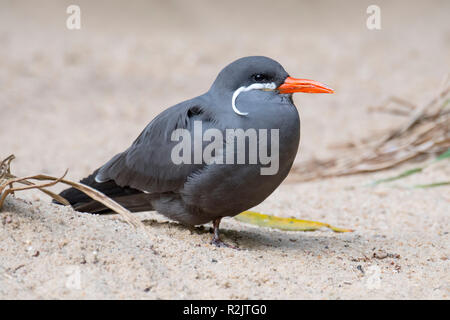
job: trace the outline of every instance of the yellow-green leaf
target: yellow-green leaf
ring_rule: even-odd
[[[348,229],[338,228],[325,223],[313,221],[303,220],[292,218],[285,218],[269,215],[263,214],[256,212],[250,211],[246,211],[234,217],[239,221],[255,225],[262,227],[266,227],[290,231],[314,231],[319,229],[323,227],[327,227],[335,232],[351,232],[354,230]]]

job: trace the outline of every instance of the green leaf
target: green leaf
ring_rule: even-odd
[[[434,160],[435,162],[443,160],[447,158],[450,158],[450,147],[448,150],[440,155]]]
[[[381,183],[395,181],[423,171],[427,166],[425,166],[421,168],[415,168],[407,170],[403,172],[396,176],[388,178],[377,180],[370,184],[371,185],[377,185]],[[450,158],[450,147],[448,150],[437,157],[436,157],[432,163],[434,163],[445,159]]]
[[[414,185],[413,188],[430,188],[442,186],[446,185],[450,185],[450,181],[446,181],[444,182],[440,182],[428,184],[418,185]]]
[[[319,229],[323,227],[327,227],[335,232],[351,232],[354,230],[348,229],[338,228],[325,223],[317,222],[313,221],[303,220],[292,218],[285,218],[273,216],[251,211],[245,211],[235,217],[235,219],[242,222],[251,224],[256,225],[262,227],[266,227],[290,231],[314,231]]]
[[[404,178],[411,175],[418,173],[423,171],[423,168],[415,168],[413,169],[407,170],[396,176],[388,178],[378,180],[372,183],[372,185],[376,185],[381,183],[393,181]]]

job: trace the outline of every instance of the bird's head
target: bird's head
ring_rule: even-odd
[[[315,93],[334,93],[333,89],[330,88],[325,85],[313,80],[292,78],[279,63],[272,59],[262,56],[252,56],[239,59],[226,66],[219,74],[210,89],[224,92],[233,92],[232,101],[232,107],[235,112],[240,115],[244,115],[248,114],[238,110],[235,103],[238,95],[242,92],[254,90],[274,91],[279,94],[291,94],[296,92]]]

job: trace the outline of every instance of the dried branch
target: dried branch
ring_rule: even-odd
[[[22,177],[16,177],[11,174],[10,167],[11,162],[14,158],[13,154],[0,163],[0,211],[7,196],[17,191],[21,191],[33,189],[37,189],[47,194],[59,202],[66,205],[69,204],[66,199],[45,189],[46,187],[50,187],[58,183],[63,183],[71,186],[84,193],[91,198],[101,203],[121,216],[129,224],[145,233],[148,237],[152,238],[152,235],[148,231],[144,224],[128,210],[113,200],[97,190],[83,184],[74,182],[64,179],[67,173],[67,169],[64,175],[58,178],[51,176],[41,174],[37,175]],[[42,184],[36,184],[28,180],[50,181]],[[13,187],[13,183],[20,183],[26,185],[25,187]],[[157,253],[153,248],[152,246],[153,253]]]
[[[350,142],[340,145],[340,149],[345,151],[336,158],[321,160],[316,160],[294,167],[291,174],[291,181],[305,181],[328,177],[333,177],[378,171],[394,167],[407,161],[423,156],[445,152],[450,146],[450,111],[448,107],[450,100],[450,86],[448,83],[440,92],[427,103],[420,107],[401,98],[393,97],[388,101],[404,107],[401,112],[409,109],[409,118],[396,129],[377,139],[369,139],[361,143]],[[376,108],[385,112],[386,108]],[[400,109],[394,109],[396,113]]]
[[[55,179],[55,181],[50,182],[39,185],[37,185],[30,183],[28,186],[24,187],[17,187],[15,188],[11,187],[8,189],[4,190],[5,188],[4,187],[0,187],[0,189],[2,192],[0,199],[0,210],[2,207],[5,199],[7,195],[11,193],[16,191],[20,191],[32,189],[41,189],[55,185],[63,179],[67,173],[67,169],[66,171],[62,177]],[[5,182],[10,185],[13,182],[18,182],[25,181],[28,179],[33,179],[37,176],[29,176],[31,177],[9,179]]]

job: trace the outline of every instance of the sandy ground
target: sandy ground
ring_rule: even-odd
[[[434,95],[444,75],[450,71],[450,3],[446,1],[389,2],[378,1],[382,14],[382,30],[370,31],[365,27],[367,1],[344,2],[320,1],[252,2],[144,2],[78,1],[82,11],[82,30],[70,31],[65,28],[66,8],[71,1],[43,1],[36,7],[21,1],[0,1],[0,159],[14,152],[13,172],[18,175],[41,173],[59,175],[68,167],[70,179],[78,180],[127,147],[149,121],[165,107],[205,92],[221,68],[238,57],[259,54],[276,58],[293,76],[317,79],[337,89],[335,95],[299,95],[295,97],[302,120],[302,141],[296,164],[309,159],[336,155],[332,144],[359,140],[393,127],[402,117],[368,112],[369,107],[382,104],[391,94],[403,97],[420,105]],[[225,218],[222,227],[225,240],[238,245],[243,250],[221,249],[209,245],[210,225],[189,230],[155,213],[139,213],[152,235],[150,239],[138,233],[116,216],[95,216],[52,205],[46,196],[35,192],[20,193],[8,199],[0,218],[0,298],[140,298],[339,299],[448,299],[450,286],[449,263],[449,221],[450,195],[448,186],[423,190],[407,188],[413,184],[450,180],[450,166],[443,162],[426,169],[425,173],[389,184],[368,188],[368,182],[398,173],[417,164],[410,164],[387,172],[303,183],[286,182],[255,210],[265,213],[320,221],[355,229],[354,233],[338,234],[325,230],[308,233],[283,232],[259,228]]]

